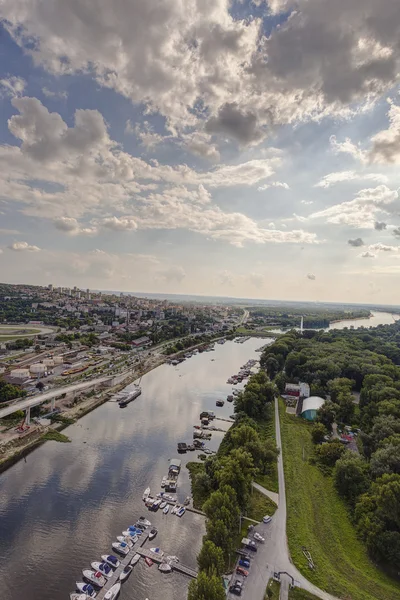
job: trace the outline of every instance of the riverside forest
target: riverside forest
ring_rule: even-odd
[[[397,577],[400,560],[400,325],[396,323],[371,329],[333,330],[327,332],[305,331],[303,335],[293,330],[281,336],[262,353],[261,364],[282,394],[287,383],[303,381],[311,386],[311,394],[327,399],[318,412],[316,423],[312,425],[286,413],[282,402],[284,460],[287,460],[288,512],[288,539],[293,561],[302,571],[305,567],[298,545],[312,546],[314,559],[324,560],[324,564],[307,576],[320,586],[338,595],[346,590],[354,598],[392,598],[389,588],[389,578],[384,575],[383,570],[391,577]],[[346,427],[357,433],[357,449],[351,451],[333,435],[336,426],[340,432]],[[314,521],[309,515],[293,514],[293,503],[305,504],[308,493],[308,507],[314,514]],[[360,539],[371,560],[381,568],[381,575],[366,560],[357,544]],[[342,520],[328,535],[329,523],[335,510]],[[352,561],[359,552],[365,568],[361,570]],[[325,511],[328,516],[321,530],[316,522]],[[290,489],[297,468],[298,489]],[[296,441],[302,449],[303,461],[300,453],[296,464]],[[347,535],[354,541],[355,546],[345,548]],[[312,522],[310,528],[302,521],[304,517]]]

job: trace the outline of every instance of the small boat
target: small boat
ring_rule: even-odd
[[[162,557],[164,556],[164,552],[158,547],[152,547],[154,548],[150,548],[150,551],[159,556]]]
[[[138,523],[140,523],[147,527],[151,526],[151,522],[142,516],[138,519]]]
[[[138,541],[138,537],[136,533],[130,530],[124,530],[122,533],[123,536],[128,538],[129,537],[133,543],[136,543]]]
[[[150,487],[147,487],[144,492],[143,497],[143,499],[146,499],[150,494]]]
[[[179,558],[177,556],[173,555],[170,555],[165,558],[165,561],[170,562],[175,562],[179,563]]]
[[[167,503],[163,510],[164,515],[165,514],[168,514],[169,510],[169,508],[170,508],[168,504]]]
[[[121,583],[119,582],[113,585],[107,592],[104,597],[104,600],[115,600],[118,596],[120,592],[121,588]]]
[[[112,548],[117,552],[121,554],[126,555],[129,553],[130,549],[128,545],[124,542],[113,542],[112,544]]]
[[[95,571],[87,569],[82,571],[83,577],[93,585],[94,585],[101,588],[105,585],[107,580],[106,579],[99,571]]]
[[[102,562],[96,562],[96,561],[91,563],[91,567],[96,571],[98,571],[107,578],[110,578],[114,572],[111,566],[106,563]]]
[[[145,501],[145,506],[149,508],[150,509],[155,501],[155,498],[149,496]]]
[[[163,510],[167,504],[167,502],[166,501],[162,501],[159,508]]]
[[[146,557],[145,556],[145,561],[146,563],[149,567],[153,565],[154,564],[152,560],[150,559],[152,558]]]
[[[168,573],[172,571],[172,568],[170,564],[166,563],[161,563],[159,566],[159,570],[164,573]]]
[[[70,600],[87,600],[91,597],[83,593],[70,593]]]
[[[217,400],[216,402],[216,406],[220,407],[224,406],[224,401],[222,400]]]
[[[139,561],[141,557],[141,555],[137,553],[133,556],[133,557],[130,562],[130,565],[135,566]]]
[[[182,517],[185,512],[186,512],[186,508],[185,507],[181,507],[177,512],[178,513],[176,513],[178,517]]]
[[[141,523],[137,522],[134,526],[130,526],[133,528],[134,527],[139,530],[142,531],[143,531],[148,527],[146,526]]]
[[[187,496],[184,502],[185,507],[186,506],[189,505],[191,500],[191,497]]]
[[[116,539],[121,543],[125,543],[131,548],[133,547],[134,543],[130,537],[126,536],[117,536]]]
[[[131,532],[130,533],[130,535],[135,536],[133,535],[141,536],[143,533],[143,531],[139,526],[135,525],[131,525],[133,526],[128,526],[127,531]]]
[[[82,582],[76,582],[76,588],[82,595],[82,593],[86,595],[86,597],[95,598],[97,594],[97,593],[91,584],[86,583]]]
[[[119,577],[119,580],[122,582],[126,581],[127,579],[130,575],[133,569],[133,566],[129,565],[126,565],[123,570]]]
[[[167,483],[167,477],[165,476],[163,476],[161,484],[161,488],[165,488]]]
[[[120,563],[120,562],[117,557],[116,557],[112,555],[101,555],[101,557],[102,561],[106,563],[115,569],[119,567]]]
[[[155,528],[154,528],[150,530],[149,536],[149,540],[151,540],[155,538],[158,532],[159,531]]]
[[[157,499],[153,504],[151,508],[151,510],[156,511],[158,510],[162,502],[162,500],[161,499]]]
[[[176,514],[180,507],[180,505],[176,505],[172,508],[171,513],[172,514]]]

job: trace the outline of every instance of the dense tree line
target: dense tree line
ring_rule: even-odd
[[[325,404],[318,412],[317,422],[312,428],[312,437],[315,444],[315,457],[322,468],[333,474],[337,490],[349,505],[359,534],[363,538],[372,557],[395,572],[400,561],[400,323],[370,329],[348,330],[335,330],[328,332],[288,332],[263,352],[261,362],[282,392],[286,382],[304,381],[310,384],[312,393],[326,398]],[[350,426],[358,432],[358,446],[360,453],[348,451],[338,439],[329,440],[329,436],[333,423]],[[354,404],[354,392],[359,392],[359,405]]]
[[[268,320],[282,328],[299,327],[301,318],[303,317],[304,328],[327,328],[331,322],[342,320],[349,320],[361,318],[368,318],[371,311],[364,309],[354,309],[350,311],[340,310],[334,309],[330,310],[325,307],[317,308],[312,310],[304,308],[296,308],[287,309],[268,307],[247,307],[250,313],[250,317],[254,325],[265,325]]]
[[[23,390],[19,387],[6,382],[3,378],[0,378],[0,403],[9,401],[18,398],[26,396],[27,392]]]
[[[267,408],[274,398],[272,386],[264,372],[251,377],[241,397],[236,400],[235,407],[236,418],[235,423],[226,434],[216,456],[208,457],[204,464],[204,469],[196,474],[192,473],[192,488],[195,495],[207,498],[202,507],[207,517],[205,538],[198,557],[199,577],[190,584],[188,600],[223,600],[226,596],[220,577],[233,559],[236,547],[235,542],[240,521],[240,515],[246,512],[249,504],[252,482],[257,472],[265,473],[276,459],[277,451],[273,441],[263,438],[260,421],[271,416],[271,410]],[[255,415],[249,397],[256,403],[257,410]]]

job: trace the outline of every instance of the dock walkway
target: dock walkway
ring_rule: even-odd
[[[177,562],[170,562],[172,569],[193,578],[196,578],[198,574],[196,570]],[[159,555],[145,548],[138,548],[136,552],[144,558],[150,558],[154,563],[160,564],[163,562],[163,558]]]
[[[214,420],[217,420],[227,422],[232,424],[236,422],[232,420],[219,417],[215,417]]]
[[[144,532],[137,542],[133,546],[130,551],[125,557],[121,558],[121,563],[119,567],[115,570],[112,576],[108,580],[106,584],[97,594],[96,598],[99,600],[103,600],[105,595],[110,588],[119,580],[119,577],[123,570],[125,566],[129,564],[135,553],[139,553],[139,549],[144,545],[148,538],[148,533]]]

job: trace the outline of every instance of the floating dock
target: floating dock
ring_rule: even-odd
[[[127,566],[135,554],[139,553],[139,549],[144,545],[148,538],[148,533],[144,532],[137,542],[133,546],[128,554],[124,557],[120,559],[121,564],[114,572],[112,576],[107,580],[107,582],[103,588],[99,590],[96,596],[97,600],[103,600],[105,595],[110,588],[119,580],[119,577],[123,570],[125,566]]]
[[[198,574],[196,570],[186,566],[180,563],[174,562],[170,562],[172,569],[193,578],[196,578]],[[136,552],[144,558],[149,558],[155,563],[160,564],[164,561],[162,557],[156,553],[152,552],[148,549],[142,548],[138,548]]]

